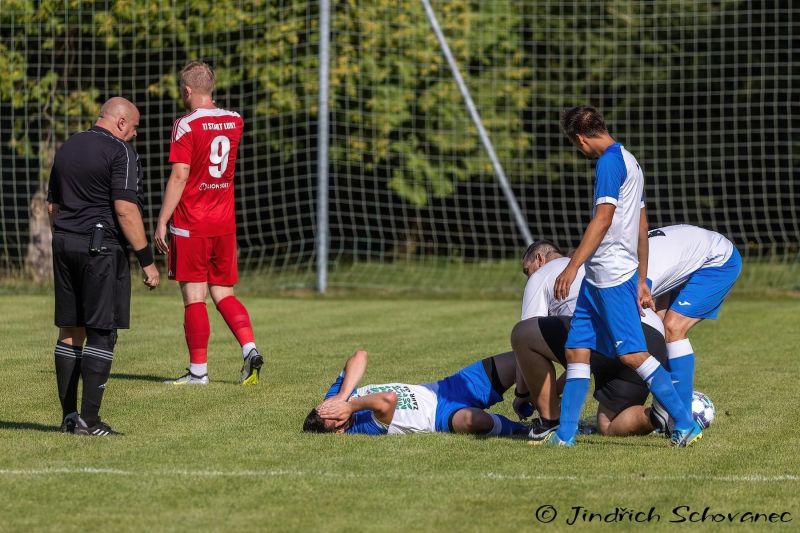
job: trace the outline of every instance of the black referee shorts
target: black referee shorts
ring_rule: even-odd
[[[106,250],[97,255],[89,255],[89,236],[58,232],[53,235],[52,247],[53,251],[55,298],[55,326],[60,327],[90,327],[100,329],[129,329],[131,288],[130,269],[127,255],[123,247],[113,242],[104,243]]]
[[[617,357],[611,358],[593,351],[591,355],[590,368],[595,380],[594,398],[602,405],[612,411],[618,413],[631,406],[644,404],[649,393],[649,388],[634,370],[625,365]],[[546,342],[560,363],[566,368],[565,345],[570,323],[570,317],[547,317],[538,319],[540,330]],[[655,329],[648,325],[642,324],[649,353],[667,368],[667,351],[664,337]]]

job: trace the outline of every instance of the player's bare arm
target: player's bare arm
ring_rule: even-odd
[[[357,350],[346,362],[344,370],[345,374],[339,393],[335,397],[341,399],[346,400],[358,386],[366,370],[368,363],[368,352],[364,350]]]
[[[172,167],[171,175],[166,186],[161,208],[158,219],[157,225],[153,239],[158,250],[163,253],[167,253],[169,249],[166,236],[167,234],[167,225],[180,201],[182,195],[189,177],[190,169],[189,165],[182,163],[175,163]]]
[[[577,271],[596,250],[602,241],[612,222],[616,206],[607,202],[596,206],[595,213],[585,232],[581,242],[564,270],[557,278],[554,287],[555,299],[562,300],[568,297],[570,288],[577,275]]]
[[[655,307],[649,286],[647,284],[647,279],[649,252],[649,241],[648,237],[649,229],[647,218],[646,208],[642,207],[640,213],[639,232],[637,250],[639,264],[638,269],[638,297],[640,308],[640,314],[644,317],[644,309],[647,308],[655,309]]]
[[[397,400],[397,395],[393,392],[382,392],[349,399],[349,401],[345,401],[335,397],[326,400],[316,408],[321,418],[343,422],[347,420],[356,412],[363,410],[369,410],[373,412],[377,420],[382,423],[387,425],[391,424],[395,411]]]
[[[114,207],[121,230],[126,239],[134,250],[140,250],[147,249],[150,257],[152,260],[152,254],[149,249],[141,213],[138,205],[130,201],[122,199],[114,200]],[[160,278],[159,272],[153,261],[150,264],[142,267],[145,277],[143,281],[145,285],[152,289],[158,286]]]

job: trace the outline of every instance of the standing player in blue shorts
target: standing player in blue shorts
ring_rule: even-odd
[[[307,432],[362,434],[374,435],[445,432],[491,435],[525,435],[529,427],[495,413],[488,413],[484,410],[503,401],[503,394],[516,380],[516,362],[514,354],[510,352],[479,360],[443,379],[423,384],[387,383],[357,387],[367,367],[368,357],[366,350],[357,350],[347,361],[343,370],[325,395],[325,399],[310,412],[304,421],[303,430]]]
[[[695,363],[694,350],[688,337],[690,329],[704,319],[716,319],[723,302],[741,273],[742,261],[740,254],[733,244],[721,234],[691,225],[675,225],[656,229],[649,232],[650,247],[648,277],[652,282],[652,293],[655,298],[656,310],[662,318],[665,329],[671,376],[676,390],[684,403],[691,409]]]
[[[671,437],[672,446],[685,447],[702,437],[701,428],[694,420],[675,390],[668,372],[648,353],[640,321],[641,307],[654,307],[647,282],[648,230],[643,191],[644,183],[642,170],[633,155],[611,137],[599,112],[592,107],[580,106],[567,110],[561,117],[562,128],[570,140],[585,156],[597,158],[593,216],[575,253],[555,282],[554,293],[557,300],[566,298],[580,266],[585,264],[585,278],[581,286],[565,347],[567,364],[566,382],[562,397],[559,429],[548,436],[545,443],[549,445],[574,446],[578,427],[578,420],[589,388],[591,351],[595,350],[610,356],[615,355],[626,365],[634,369],[650,388],[652,394],[675,420],[675,429]]]

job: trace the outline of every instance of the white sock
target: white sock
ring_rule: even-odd
[[[203,364],[198,364],[190,363],[189,371],[196,376],[201,377],[207,374],[207,363]]]
[[[246,358],[248,354],[249,354],[251,350],[256,348],[256,344],[253,342],[249,342],[242,346],[242,352],[243,358]]]

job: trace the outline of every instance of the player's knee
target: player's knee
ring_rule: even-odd
[[[677,316],[673,313],[668,313],[664,318],[664,335],[667,342],[677,341],[685,338],[691,328],[692,324],[686,321],[681,319],[682,317]]]
[[[620,362],[621,362],[630,368],[634,370],[638,368],[646,361],[651,357],[649,353],[645,352],[638,352],[624,355],[619,357]]]
[[[532,330],[535,329],[535,321],[528,320],[524,320],[517,323],[512,330],[510,340],[513,350],[516,352],[526,347],[531,336]]]
[[[470,433],[481,434],[489,432],[494,427],[494,422],[491,416],[483,412],[468,411],[468,422],[467,427]]]
[[[461,409],[454,414],[451,424],[453,431],[457,433],[485,433],[492,429],[493,422],[490,416],[483,412],[479,413],[471,409]]]
[[[604,436],[611,436],[611,424],[617,413],[610,410],[602,404],[600,403],[597,414],[597,429],[600,434]]]
[[[114,329],[105,329],[86,327],[86,333],[87,345],[101,349],[109,352],[113,352],[117,339],[117,331]]]

